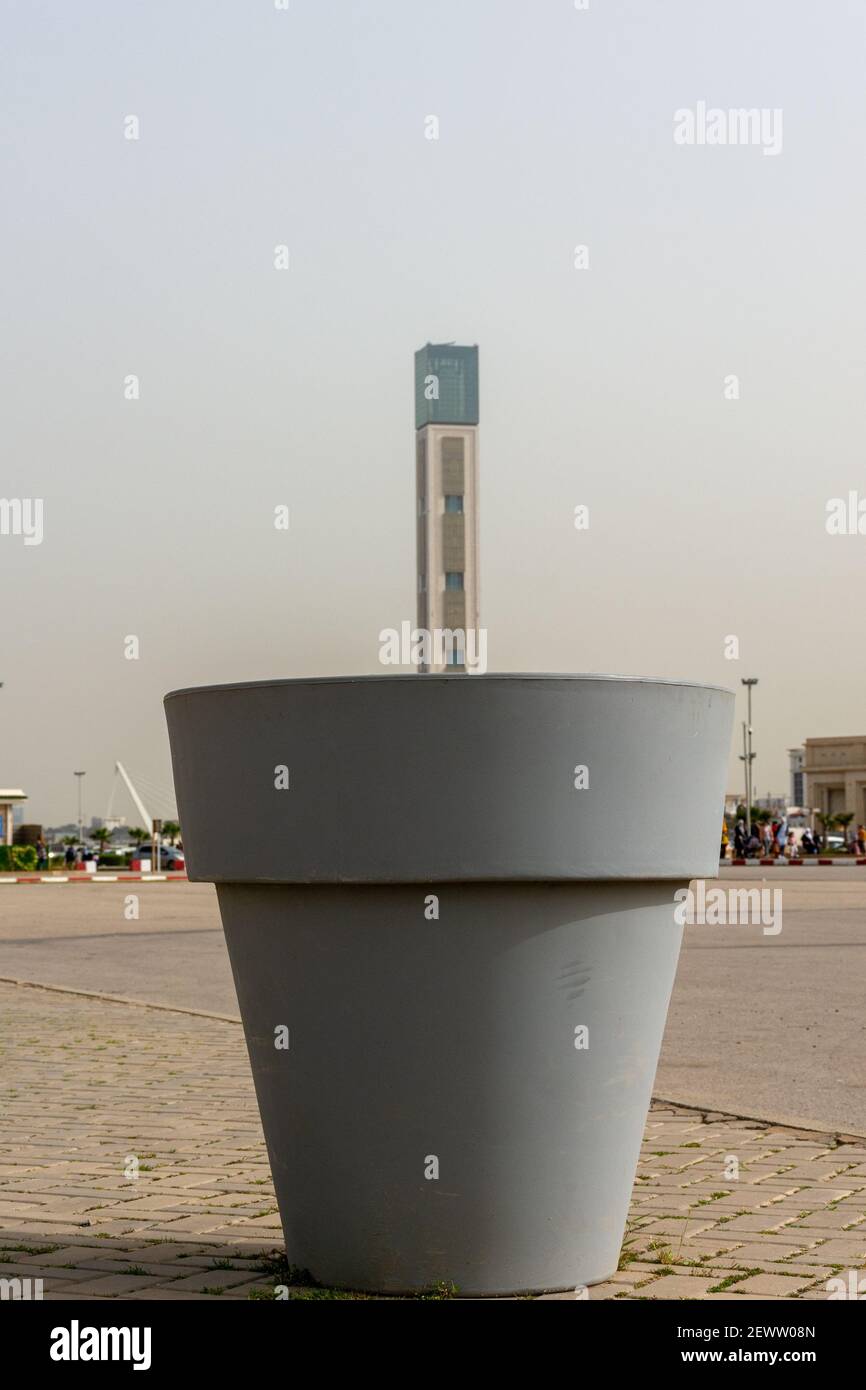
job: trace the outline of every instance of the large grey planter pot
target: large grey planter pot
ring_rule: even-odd
[[[267,682],[175,692],[165,700],[189,877],[216,883],[290,1261],[324,1284],[384,1292],[419,1291],[446,1280],[468,1295],[578,1287],[608,1277],[616,1266],[682,934],[674,919],[674,892],[695,876],[715,876],[733,706],[730,692],[692,684],[589,676],[425,676]],[[578,767],[587,768],[588,787],[575,788]]]

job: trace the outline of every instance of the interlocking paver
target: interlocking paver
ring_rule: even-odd
[[[809,1231],[816,1239],[820,1234],[833,1235],[842,1235],[849,1226],[853,1233],[866,1218],[858,1212],[849,1208],[841,1208],[831,1211],[822,1208],[812,1212],[796,1221],[788,1229],[792,1231]]]
[[[200,1270],[178,1280],[176,1286],[177,1290],[194,1292],[217,1288],[226,1290],[233,1286],[241,1285],[249,1282],[250,1274],[249,1270],[228,1270],[212,1269]]]
[[[767,1240],[759,1242],[750,1242],[736,1248],[732,1255],[720,1255],[719,1262],[724,1259],[730,1262],[733,1259],[738,1267],[747,1267],[779,1262],[801,1255],[808,1247],[804,1245],[796,1245]]]
[[[47,1299],[247,1299],[272,1293],[283,1242],[242,1034],[236,1024],[0,984],[0,1045],[5,1051],[0,1103],[0,1274],[44,1279]],[[778,1127],[656,1104],[649,1116],[620,1270],[590,1292],[590,1299],[824,1298],[831,1267],[860,1268],[866,1259],[866,1142],[848,1143]],[[727,1178],[732,1154],[739,1162],[739,1179]],[[549,1297],[573,1300],[569,1291]]]
[[[114,1274],[107,1274],[76,1281],[76,1292],[94,1294],[104,1297],[112,1296],[121,1293],[136,1291],[148,1286],[153,1287],[162,1282],[159,1278],[145,1276]]]
[[[812,1281],[809,1277],[762,1273],[753,1276],[741,1282],[739,1288],[742,1293],[752,1293],[762,1296],[788,1297],[807,1288]]]
[[[850,1240],[846,1237],[832,1238],[824,1243],[813,1248],[808,1254],[808,1258],[820,1258],[822,1263],[843,1263],[853,1268],[864,1264],[866,1260],[866,1234],[855,1240]]]
[[[712,1276],[672,1274],[666,1277],[659,1277],[647,1284],[642,1284],[635,1290],[635,1294],[645,1298],[682,1299],[695,1299],[705,1295],[716,1281]]]

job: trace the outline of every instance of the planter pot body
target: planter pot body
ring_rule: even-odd
[[[608,1277],[617,1262],[682,933],[673,916],[674,894],[691,876],[717,873],[717,844],[733,702],[728,693],[705,687],[601,678],[428,676],[292,682],[180,692],[166,701],[189,876],[216,883],[290,1261],[326,1284],[385,1292],[419,1291],[445,1279],[469,1295],[575,1287]],[[588,767],[589,788],[573,787],[577,765]],[[288,767],[288,790],[273,785],[280,766]]]
[[[672,920],[670,885],[441,884],[438,920],[426,920],[424,886],[350,887],[220,886],[219,897],[290,1260],[323,1283],[389,1292],[425,1288],[445,1279],[469,1294],[573,1287],[602,1279],[616,1269],[682,931]],[[289,1027],[289,1050],[276,1050],[274,1028]],[[576,1049],[576,1027],[588,1028],[588,1048]],[[438,1177],[424,1177],[432,1158],[438,1160]]]

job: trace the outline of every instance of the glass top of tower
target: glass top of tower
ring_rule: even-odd
[[[477,346],[460,346],[453,344],[428,344],[415,353],[415,415],[416,429],[432,423],[463,425],[476,425],[479,419],[479,374]]]

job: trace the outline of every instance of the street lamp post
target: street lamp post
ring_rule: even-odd
[[[86,773],[85,771],[75,771],[74,775],[78,780],[78,838],[79,846],[83,845],[83,822],[82,799],[82,780]]]
[[[752,750],[752,687],[758,684],[758,678],[741,678],[741,683],[747,687],[747,722],[746,726],[747,744],[744,750],[746,769],[746,786],[747,804],[746,809],[747,835],[751,835],[752,783],[752,762],[755,755]]]
[[[742,721],[743,754],[739,756],[744,765],[744,805],[746,809],[744,820],[749,822],[749,766],[747,732],[747,726],[746,721]],[[747,827],[747,840],[750,827]]]

